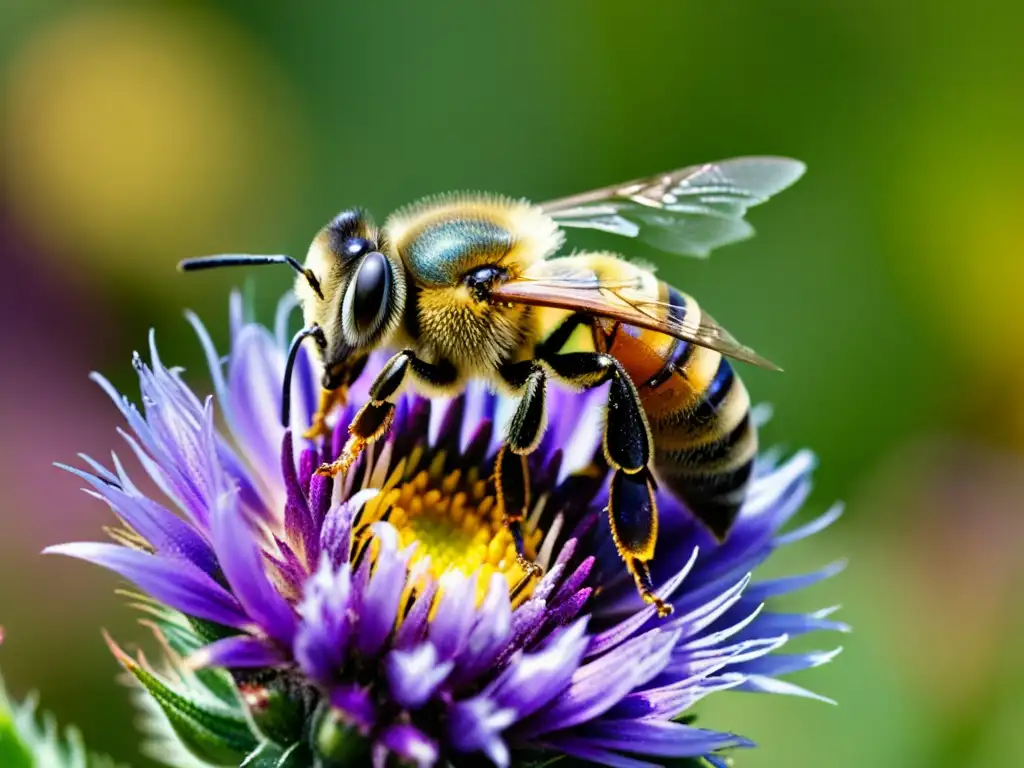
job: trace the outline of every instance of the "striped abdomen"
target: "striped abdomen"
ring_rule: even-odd
[[[683,501],[720,541],[725,538],[743,502],[757,449],[756,429],[751,421],[749,395],[728,360],[717,352],[655,332],[620,325],[606,341],[608,351],[623,363],[638,389],[651,429],[655,448],[653,467],[660,483]],[[676,320],[697,323],[701,311],[696,300],[659,281],[659,311],[671,312]]]

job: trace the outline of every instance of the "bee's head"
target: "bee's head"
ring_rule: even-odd
[[[296,280],[296,291],[303,309],[306,327],[320,327],[322,334],[318,339],[324,363],[323,386],[329,390],[348,383],[364,362],[367,354],[387,340],[397,326],[405,306],[406,280],[401,261],[388,255],[379,239],[379,234],[367,214],[357,209],[342,212],[324,227],[312,241],[304,268],[318,277],[322,296],[303,278]]]

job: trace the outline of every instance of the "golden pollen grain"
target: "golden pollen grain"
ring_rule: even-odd
[[[493,574],[501,574],[507,582],[514,604],[520,603],[532,593],[537,578],[528,576],[518,564],[512,537],[504,525],[490,484],[481,478],[477,467],[444,473],[443,456],[436,457],[429,467],[418,471],[383,492],[367,506],[368,519],[385,519],[398,531],[401,547],[416,544],[409,568],[422,568],[427,562],[427,572],[437,580],[446,572],[458,571],[468,576],[477,573],[478,601],[483,600]],[[542,538],[542,531],[530,528],[524,531],[526,555],[530,559],[535,558]]]

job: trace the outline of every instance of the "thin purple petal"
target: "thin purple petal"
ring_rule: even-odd
[[[350,565],[346,562],[336,571],[325,556],[314,575],[306,582],[303,600],[298,609],[302,620],[295,637],[294,648],[295,658],[303,672],[312,679],[324,685],[332,685],[340,671],[348,649],[354,625],[354,617],[350,611],[352,587]]]
[[[212,534],[222,570],[234,594],[252,617],[266,633],[287,646],[291,646],[297,627],[297,620],[293,609],[271,583],[265,568],[265,559],[255,540],[256,535],[251,526],[244,518],[235,493],[228,491],[221,494],[215,504],[212,516]]]
[[[365,589],[359,590],[362,595],[359,629],[356,638],[356,646],[361,653],[372,656],[378,652],[393,629],[397,615],[400,600],[405,583],[406,567],[411,552],[398,552],[398,536],[394,528],[386,523],[376,523],[371,527],[379,545],[379,549],[372,575]],[[364,566],[368,566],[369,559],[365,558]]]
[[[60,554],[88,561],[113,571],[134,583],[156,599],[188,615],[240,629],[251,628],[253,623],[235,598],[205,574],[185,564],[114,544],[84,542],[63,544],[49,547],[44,550],[44,554]]]
[[[398,756],[407,764],[413,765],[417,768],[430,768],[436,764],[439,756],[438,744],[413,725],[405,724],[398,724],[387,727],[378,739],[378,744],[385,749],[385,755],[389,752]],[[386,761],[380,764],[386,765]]]
[[[189,668],[196,669],[214,666],[228,668],[259,668],[272,667],[287,661],[287,656],[280,647],[270,643],[266,640],[248,635],[240,635],[226,638],[214,642],[193,653],[186,661]]]
[[[397,703],[408,709],[417,709],[423,706],[447,677],[454,666],[454,661],[442,661],[434,645],[428,642],[421,645],[417,648],[409,651],[395,650],[388,654],[385,664],[385,671],[391,693]]]

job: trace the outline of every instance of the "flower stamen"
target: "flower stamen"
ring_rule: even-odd
[[[398,531],[400,546],[417,545],[408,567],[426,564],[424,578],[438,579],[447,572],[458,571],[467,576],[478,575],[477,601],[482,603],[492,574],[505,576],[514,605],[530,597],[537,578],[526,573],[517,560],[514,542],[503,521],[491,484],[480,476],[479,468],[457,469],[445,473],[445,455],[442,451],[433,457],[428,467],[401,477],[392,476],[381,493],[367,504],[359,522],[354,551],[363,557],[371,523],[385,519]],[[536,558],[544,532],[527,524],[524,539],[527,557]]]

